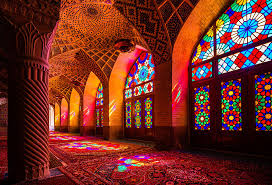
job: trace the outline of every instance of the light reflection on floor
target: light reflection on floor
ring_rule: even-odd
[[[78,136],[53,136],[55,137],[50,137],[50,140],[53,141],[75,141],[82,140],[85,138]]]
[[[61,148],[69,150],[70,148],[70,150],[91,151],[107,151],[116,150],[114,151],[122,150],[128,148],[128,147],[124,145],[125,146],[118,144],[114,144],[106,142],[102,142],[84,141],[80,141],[78,142],[74,142],[68,143],[62,146],[61,147]]]
[[[63,136],[71,136],[75,134],[69,133],[64,133],[52,131],[50,131],[49,135],[50,137]]]
[[[147,166],[147,165],[151,165],[155,163],[156,163],[160,162],[155,159],[157,158],[146,156],[148,155],[137,155],[127,158],[123,157],[119,158],[118,163],[118,164],[117,168],[118,172],[124,172],[132,169],[136,167]]]
[[[68,133],[63,133],[51,131],[50,132],[49,140],[52,141],[76,141],[86,139],[85,137],[77,136],[72,135],[74,134]]]

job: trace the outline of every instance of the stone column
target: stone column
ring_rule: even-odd
[[[11,182],[16,182],[38,178],[41,178],[49,175],[49,152],[48,147],[49,125],[49,114],[48,91],[48,75],[49,71],[48,56],[55,30],[54,32],[41,34],[32,22],[31,22],[17,28],[16,43],[16,47],[17,51],[15,55],[14,60],[10,62],[9,69],[9,111],[8,148],[8,156],[9,164],[8,168],[9,172],[8,177]]]

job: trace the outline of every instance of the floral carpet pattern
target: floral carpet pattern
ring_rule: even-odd
[[[0,182],[1,184],[1,180],[5,178],[8,170],[8,166],[7,151],[7,138],[1,137],[0,140]]]
[[[237,157],[227,157],[201,153],[171,151],[158,151],[153,148],[133,144],[101,140],[102,139],[90,139],[86,138],[86,140],[81,140],[55,144],[50,145],[52,153],[68,164],[58,168],[61,172],[78,184],[112,184],[116,185],[121,184],[164,184],[168,185],[185,184],[272,184],[272,164],[264,162],[256,161],[253,159],[241,159]]]
[[[98,184],[123,185],[127,184],[131,185],[136,184],[156,185],[201,184],[205,185],[212,184],[247,184],[265,185],[272,184],[272,161],[265,159],[249,158],[205,152],[163,151],[159,151],[154,148],[143,145],[133,144],[128,142],[114,141],[107,141],[93,137],[89,137],[73,136],[69,134],[50,132],[50,168],[55,171],[59,171],[56,175],[52,174],[49,178],[23,183],[26,184],[67,184],[65,185],[74,184],[90,184],[94,185]],[[7,142],[1,139],[0,144],[0,153],[1,157],[0,164],[0,184],[2,179],[6,175],[7,169]]]

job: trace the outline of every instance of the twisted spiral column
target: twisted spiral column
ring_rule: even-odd
[[[9,103],[9,141],[8,155],[9,163],[9,179],[12,181],[17,182],[39,178],[41,178],[49,175],[49,151],[48,147],[49,127],[49,109],[48,86],[49,69],[48,60],[48,54],[54,33],[41,34],[32,23],[28,23],[19,29],[16,40],[17,44],[17,55],[13,62],[9,66],[9,72],[12,74],[9,80],[9,97],[11,100]]]

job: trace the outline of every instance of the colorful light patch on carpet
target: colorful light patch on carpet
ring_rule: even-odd
[[[54,141],[76,141],[86,139],[85,137],[75,136],[54,136],[49,138],[51,139],[49,140]]]
[[[76,134],[68,133],[58,132],[54,131],[50,131],[49,134],[50,137],[61,136],[72,136]]]
[[[127,146],[123,146],[119,144],[115,144],[104,142],[94,142],[86,141],[82,141],[80,142],[76,142],[68,143],[60,147],[63,149],[79,151],[102,151],[100,152],[107,151],[112,151],[112,150],[116,151],[125,149],[129,148]]]
[[[132,169],[138,167],[144,166],[151,165],[155,163],[156,163],[160,162],[156,160],[156,158],[145,155],[136,155],[128,158],[124,157],[119,158],[118,160],[117,171],[120,172],[124,172]]]

